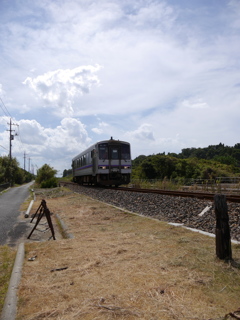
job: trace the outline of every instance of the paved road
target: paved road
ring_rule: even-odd
[[[16,245],[17,241],[23,236],[24,236],[28,229],[26,220],[20,218],[20,206],[26,199],[29,195],[29,188],[32,182],[25,185],[19,187],[15,187],[10,189],[6,192],[0,194],[0,245],[8,244],[8,245],[12,246]]]

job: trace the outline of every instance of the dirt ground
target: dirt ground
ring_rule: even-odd
[[[55,319],[60,320],[89,319],[144,319],[148,320],[189,319],[223,319],[224,315],[237,310],[240,306],[240,270],[215,258],[215,242],[212,238],[161,222],[129,213],[79,194],[72,193],[58,197],[46,198],[48,208],[53,213],[52,217],[56,230],[57,224],[55,218],[57,214],[67,227],[69,234],[73,235],[73,239],[64,239],[57,231],[56,240],[39,242],[32,239],[25,244],[26,253],[18,297],[18,309],[17,320]],[[236,244],[233,248],[233,256],[240,261],[240,246]],[[42,195],[37,197],[31,212],[34,213],[41,202]]]

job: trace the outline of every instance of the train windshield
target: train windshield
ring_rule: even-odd
[[[126,144],[122,144],[121,147],[121,159],[128,160],[130,160],[130,145]]]
[[[102,144],[99,144],[99,159],[107,159],[108,157],[108,144],[106,143]]]
[[[119,146],[110,146],[110,158],[113,159],[119,159]]]
[[[126,160],[130,160],[130,145],[126,144],[112,145],[107,146],[109,145],[106,143],[102,143],[104,144],[99,144],[98,151],[99,149],[99,159],[100,159],[104,160],[109,158],[110,159],[117,160],[122,159]]]

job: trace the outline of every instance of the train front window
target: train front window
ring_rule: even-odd
[[[128,160],[130,160],[130,145],[124,144],[122,144],[121,147],[121,159]]]
[[[99,149],[98,147],[99,151],[99,159],[100,159],[104,160],[108,158],[108,145],[106,144],[99,144]]]
[[[118,147],[112,147],[111,145],[111,149],[110,156],[111,154],[111,159],[119,159],[119,151]]]

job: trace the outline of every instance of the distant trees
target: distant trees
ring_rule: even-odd
[[[219,145],[214,146],[210,146],[206,148],[189,148],[183,149],[181,153],[177,154],[172,153],[167,155],[163,153],[155,155],[147,156],[142,155],[133,160],[133,178],[148,179],[194,179],[214,179],[218,177],[240,176],[240,144],[237,144],[233,147],[224,146],[221,142]]]
[[[63,177],[66,177],[72,174],[72,169],[68,169],[68,171],[66,168],[63,172]]]
[[[212,160],[216,159],[215,160],[222,163],[229,164],[233,164],[235,165],[236,163],[240,164],[240,143],[235,144],[233,147],[225,146],[224,144],[220,143],[217,145],[211,145],[207,147],[203,148],[190,148],[182,149],[182,152],[177,155],[177,158],[181,158],[185,159],[190,157],[193,158],[195,157],[199,159]],[[238,162],[234,162],[233,160],[234,159]],[[228,163],[225,162],[227,161]]]
[[[57,170],[56,170],[48,165],[49,164],[44,164],[37,172],[36,181],[40,186],[42,188],[52,188],[57,187],[57,178],[54,176],[57,174]]]
[[[19,164],[15,157],[11,159],[7,156],[2,156],[4,157],[0,157],[0,184],[9,183],[14,184],[14,183],[18,184],[22,184],[30,181],[33,179],[33,175],[19,167]]]

